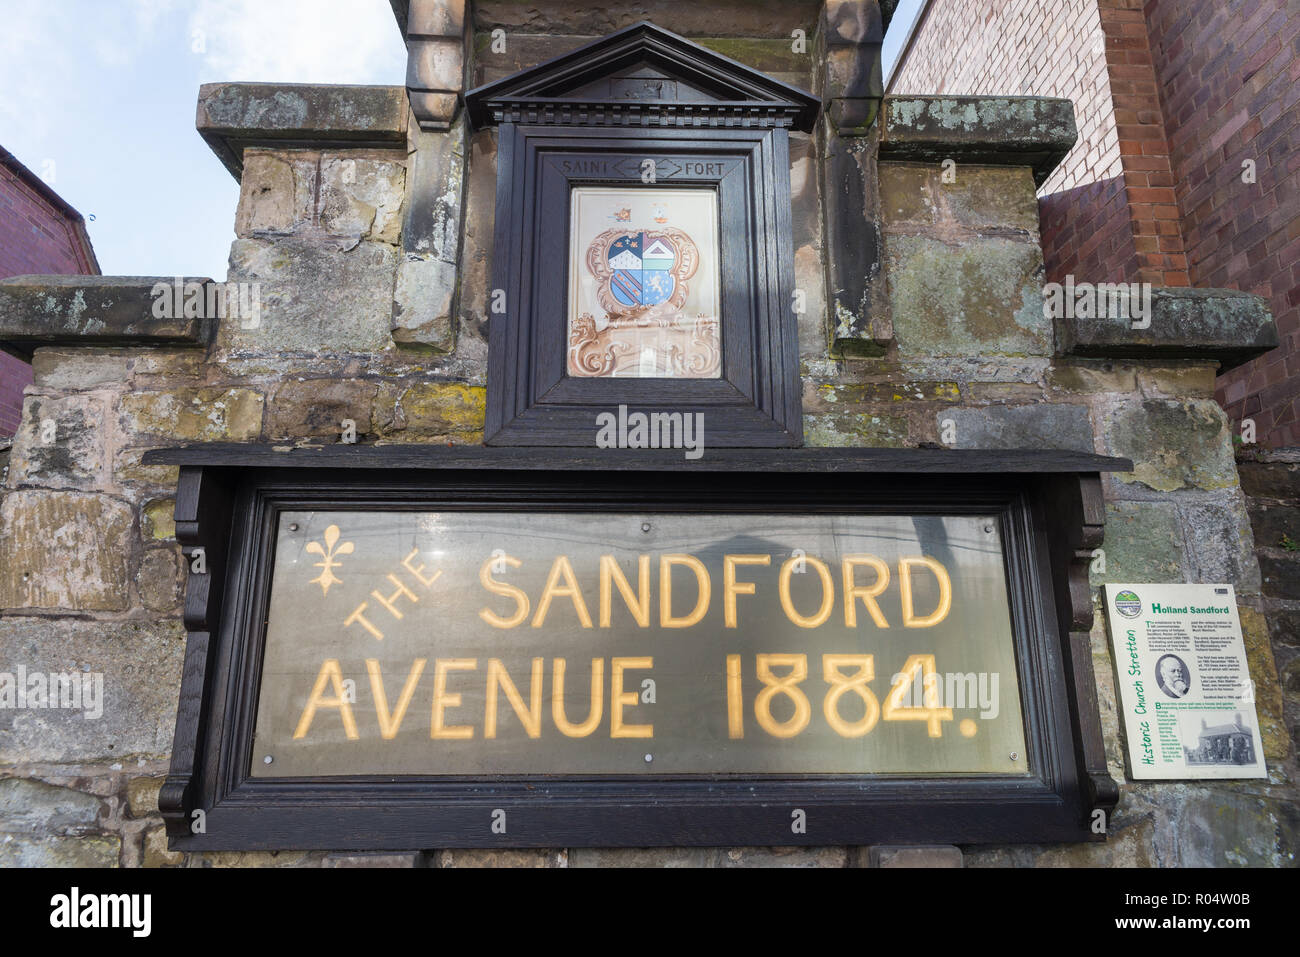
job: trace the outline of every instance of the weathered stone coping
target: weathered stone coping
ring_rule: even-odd
[[[233,443],[213,443],[147,451],[143,464],[248,468],[253,467],[444,470],[483,469],[530,471],[692,471],[713,472],[931,474],[989,473],[1059,474],[1133,471],[1133,462],[1127,459],[1073,451],[1036,449],[982,450],[863,448],[807,448],[780,450],[710,449],[700,460],[685,460],[680,451],[514,448],[475,446],[390,445],[376,446],[334,444],[304,447]]]
[[[35,348],[44,346],[207,345],[215,321],[198,318],[157,318],[154,314],[156,299],[152,291],[159,282],[175,289],[175,277],[148,277],[29,275],[0,280],[0,347],[27,360]],[[205,287],[213,282],[210,278],[188,278],[181,282]],[[183,310],[171,310],[173,314],[183,315]]]
[[[409,107],[404,86],[330,85],[245,83],[213,83],[200,86],[196,125],[199,132],[237,181],[242,175],[244,150],[251,147],[318,149],[339,148],[402,148],[407,142]]]
[[[1213,289],[1157,288],[1152,289],[1150,327],[1143,329],[1132,329],[1133,320],[1126,318],[1055,318],[1058,352],[1065,355],[1096,358],[1191,359],[1220,362],[1222,370],[1231,369],[1279,346],[1279,337],[1266,299],[1238,290]]]
[[[595,19],[609,16],[602,5],[575,4],[568,5],[567,16],[549,8],[545,10],[548,29],[557,34],[587,29]],[[406,36],[412,6],[426,9],[436,3],[450,7],[464,9],[466,0],[404,0],[389,0],[398,26]],[[716,28],[717,13],[708,9],[698,10],[693,7],[678,15],[695,17],[699,23]],[[878,0],[884,28],[888,28],[896,11],[899,0]],[[499,25],[496,20],[479,13],[478,29],[490,28]],[[765,0],[754,5],[760,13],[780,5],[778,0]],[[664,23],[670,29],[677,27],[676,32],[688,31],[692,36],[696,32],[688,28],[694,24]],[[660,0],[659,7],[688,7],[672,0]],[[644,12],[649,19],[654,20],[657,11],[652,9]],[[527,5],[520,3],[520,7],[528,11]]]
[[[881,159],[939,162],[949,158],[960,164],[1031,166],[1036,184],[1041,185],[1078,140],[1073,105],[1069,99],[1039,97],[960,96],[899,96],[885,96],[880,147]]]

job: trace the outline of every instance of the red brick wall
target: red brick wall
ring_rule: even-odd
[[[7,166],[0,165],[0,279],[27,274],[91,274],[99,272],[83,247],[74,221]],[[13,435],[19,423],[23,388],[32,381],[32,367],[0,351],[0,436]]]
[[[1138,0],[934,0],[892,82],[890,92],[1057,96],[1073,101],[1080,140],[1040,190],[1040,215],[1048,279],[1061,282],[1068,273],[1088,281],[1148,281],[1163,285],[1188,285],[1187,265],[1182,253],[1170,163],[1156,95],[1156,82]]]
[[[1136,263],[1129,262],[1127,278],[1165,286],[1188,286],[1190,282],[1174,185],[1174,177],[1159,90],[1142,7],[1143,0],[1099,0],[1098,5],[1105,42],[1107,68],[1110,79],[1111,104],[1119,142],[1125,197],[1135,245]]]
[[[29,274],[84,274],[96,272],[86,257],[79,241],[74,223],[68,220],[64,212],[53,205],[10,169],[0,164],[0,278]]]
[[[1191,275],[1194,285],[1248,290],[1270,299],[1282,347],[1219,378],[1219,399],[1234,422],[1253,417],[1259,443],[1274,447],[1300,446],[1300,107],[1300,5],[1294,0],[1146,0],[1144,10],[1162,96]],[[1244,184],[1242,162],[1255,160],[1256,183]]]

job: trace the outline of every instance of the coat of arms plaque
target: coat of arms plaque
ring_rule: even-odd
[[[568,375],[579,377],[719,378],[721,374],[717,212],[716,192],[702,189],[643,189],[580,187],[571,192],[571,216]]]

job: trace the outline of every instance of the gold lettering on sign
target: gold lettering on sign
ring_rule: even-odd
[[[401,611],[396,607],[395,603],[398,598],[404,596],[413,603],[419,602],[418,596],[409,589],[393,574],[389,573],[386,577],[395,585],[397,590],[386,599],[378,590],[372,590],[371,595],[381,604],[396,618],[400,620],[404,617]]]
[[[711,584],[707,569],[701,561],[693,556],[685,554],[665,554],[660,558],[660,628],[685,628],[693,626],[702,620],[707,611],[711,596]],[[695,608],[689,615],[681,618],[674,618],[672,614],[672,569],[673,565],[682,565],[691,569],[695,574],[697,580],[699,597]]]
[[[879,701],[867,686],[874,678],[874,660],[872,655],[840,654],[825,654],[823,658],[823,678],[832,688],[823,700],[823,713],[828,724],[843,737],[850,738],[863,736],[872,730],[880,717]],[[842,696],[852,690],[863,702],[864,716],[857,722],[846,721],[839,712],[839,702]],[[858,670],[846,676],[842,673],[841,668],[855,666]]]
[[[744,738],[742,688],[741,656],[737,654],[729,654],[726,659],[726,677],[729,738],[740,739]]]
[[[778,584],[779,595],[782,607],[791,622],[802,628],[816,628],[830,618],[834,604],[834,585],[829,569],[824,562],[810,556],[803,556],[786,560],[781,569]],[[817,612],[812,617],[804,617],[795,610],[790,594],[790,577],[794,569],[802,562],[815,569],[820,577],[822,590],[822,602]]]
[[[462,697],[459,693],[448,693],[446,689],[448,672],[455,670],[475,670],[477,666],[477,659],[436,659],[435,663],[434,686],[430,738],[439,739],[466,740],[473,738],[473,726],[444,726],[444,713],[446,709],[460,706]]]
[[[390,713],[379,660],[367,658],[366,665],[370,680],[381,737],[386,740],[391,740],[396,737],[428,659],[421,658],[414,661],[399,698],[395,713]]]
[[[856,599],[861,598],[878,628],[889,628],[888,622],[874,599],[887,589],[890,578],[889,566],[881,559],[873,555],[847,555],[843,557],[842,568],[844,591],[844,601],[845,623],[847,627],[853,628],[857,627]],[[860,564],[873,568],[876,573],[876,580],[869,588],[855,584],[855,570]]]
[[[349,617],[345,619],[343,624],[346,627],[358,622],[373,636],[378,640],[382,640],[384,636],[369,620],[364,617],[363,613],[368,606],[368,602],[362,602]]]
[[[516,627],[528,618],[530,604],[527,594],[521,589],[513,585],[491,578],[492,564],[499,559],[489,558],[480,567],[480,581],[484,588],[491,593],[515,599],[517,612],[509,618],[503,618],[486,608],[479,612],[480,618],[494,627],[506,629]],[[499,560],[513,568],[517,568],[523,564],[520,559],[504,554]]]
[[[323,662],[315,683],[294,734],[294,739],[300,739],[306,735],[318,708],[323,707],[338,708],[346,737],[350,740],[355,740],[359,737],[351,705],[345,692],[340,664],[337,659],[328,659]],[[332,683],[334,696],[325,696],[326,683]]]
[[[899,558],[899,579],[904,625],[910,628],[932,627],[945,619],[951,609],[952,601],[952,590],[951,581],[944,566],[936,560],[927,556],[910,556]],[[919,617],[914,614],[911,569],[914,564],[930,570],[936,577],[940,592],[939,601],[935,611],[928,615]]]
[[[573,603],[582,627],[588,629],[592,628],[592,622],[584,601],[573,570],[568,558],[563,555],[558,555],[554,562],[531,626],[537,628],[543,625],[553,597],[570,597]],[[561,587],[558,583],[562,576],[565,584]]]
[[[802,654],[760,654],[755,657],[757,674],[764,687],[754,699],[755,716],[761,728],[776,737],[787,738],[795,736],[807,727],[811,716],[810,702],[804,692],[796,686],[807,678],[807,656]],[[771,706],[773,698],[778,694],[788,697],[794,706],[794,713],[786,722],[778,722],[772,715]],[[772,672],[772,667],[790,667],[791,673],[780,678]]]
[[[612,584],[616,585],[639,627],[648,628],[650,623],[650,593],[649,580],[650,564],[649,555],[638,556],[638,587],[635,593],[615,558],[611,555],[602,555],[600,559],[600,606],[599,611],[600,627],[610,628],[612,615]]]
[[[377,589],[371,590],[371,596],[381,604],[395,619],[400,620],[404,617],[403,612],[396,606],[398,599],[404,597],[412,603],[418,603],[419,599],[418,595],[405,585],[396,575],[389,573],[386,577],[397,588],[392,594],[386,597]],[[344,628],[358,623],[377,640],[383,640],[384,634],[375,624],[365,617],[364,612],[370,605],[364,601],[343,621]],[[428,578],[422,577],[425,567],[422,563],[418,569],[412,568],[411,562],[420,552],[417,547],[400,563],[419,583],[428,588],[442,575],[440,570]],[[325,537],[329,538],[329,529]],[[343,543],[349,546],[349,552],[351,543]]]
[[[788,620],[801,629],[816,629],[827,622],[836,609],[836,578],[826,561],[802,553],[783,562],[777,579],[778,599]],[[709,570],[701,560],[688,553],[659,555],[659,627],[664,628],[689,628],[701,623],[710,608],[712,583]],[[952,582],[943,564],[930,556],[900,557],[898,567],[899,594],[905,627],[929,628],[943,621],[952,610]],[[864,606],[876,628],[891,627],[878,601],[891,584],[891,569],[881,558],[868,554],[844,555],[841,566],[844,624],[851,629],[858,626],[858,602]],[[599,628],[612,628],[615,589],[639,628],[650,627],[650,555],[637,555],[637,580],[635,588],[615,556],[605,554],[599,558]],[[554,559],[531,622],[533,628],[545,628],[554,598],[569,598],[582,629],[594,627],[573,563],[563,554]],[[499,562],[516,569],[524,563],[513,556],[501,555],[486,559],[480,568],[479,580],[487,592],[514,600],[516,610],[507,618],[486,607],[478,612],[481,619],[496,628],[515,628],[528,619],[532,605],[524,589],[492,577],[492,567]],[[723,621],[725,628],[739,628],[738,597],[757,595],[759,582],[738,580],[740,566],[771,566],[770,554],[727,554],[723,556]],[[688,615],[673,614],[673,568],[686,567],[696,576],[697,602]],[[793,574],[811,570],[820,584],[821,597],[815,611],[807,615],[795,607],[792,591]],[[926,615],[915,612],[914,575],[922,568],[933,574],[939,591],[936,607]],[[379,639],[383,634],[362,614],[367,606],[364,602],[344,623],[359,622]],[[396,598],[414,594],[404,588],[386,599],[376,591],[371,594],[397,617]],[[875,578],[869,585],[857,581],[859,567],[872,569]]]
[[[487,689],[484,731],[484,738],[495,738],[497,733],[498,701],[498,688],[503,692],[530,738],[540,738],[544,658],[532,658],[529,705],[525,707],[523,699],[500,659],[489,659],[487,674]]]
[[[940,679],[936,669],[935,655],[931,654],[910,655],[898,675],[884,706],[883,716],[886,721],[915,720],[927,722],[928,735],[932,738],[942,737],[942,721],[954,719],[952,709],[948,707],[940,707]],[[907,704],[907,699],[919,676],[923,690],[923,706],[919,707]]]
[[[402,565],[423,585],[429,589],[442,573],[441,571],[437,571],[430,577],[426,579],[421,574],[425,568],[423,564],[417,569],[411,567],[411,562],[413,558],[419,554],[419,547],[412,549],[411,553],[402,561]]]
[[[737,627],[737,615],[736,598],[737,594],[755,595],[756,585],[752,582],[736,582],[736,566],[741,565],[770,565],[771,555],[729,555],[724,555],[724,627],[733,628]]]
[[[589,736],[601,722],[603,707],[603,658],[593,658],[591,664],[590,699],[589,713],[587,718],[581,725],[574,725],[568,721],[565,711],[564,698],[566,663],[565,658],[554,658],[553,666],[552,717],[558,730],[567,737],[579,738]]]
[[[623,688],[624,671],[628,669],[648,669],[653,667],[653,657],[626,657],[611,659],[611,738],[653,738],[653,725],[642,725],[624,724],[623,715],[623,708],[628,705],[636,705],[639,695],[634,691],[624,693]]]

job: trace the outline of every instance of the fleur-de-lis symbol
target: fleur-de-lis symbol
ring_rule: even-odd
[[[340,531],[337,525],[330,524],[324,532],[324,547],[317,541],[309,542],[305,548],[307,553],[321,556],[323,561],[314,563],[313,567],[322,568],[322,573],[310,583],[321,585],[324,595],[328,594],[329,587],[334,584],[339,584],[343,582],[333,574],[333,569],[341,566],[341,562],[333,561],[336,556],[353,553],[354,545],[351,541],[339,543]]]

